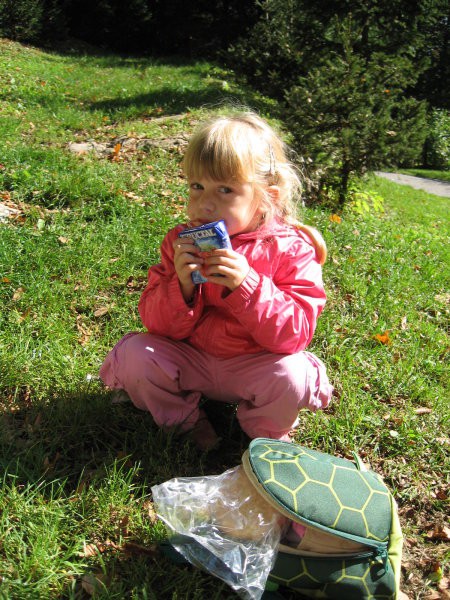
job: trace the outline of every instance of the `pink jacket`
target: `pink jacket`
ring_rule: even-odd
[[[151,267],[149,271],[148,283],[139,301],[139,312],[143,323],[149,332],[177,340],[183,340],[196,348],[222,358],[265,351],[282,354],[292,354],[305,349],[312,339],[318,317],[323,309],[326,299],[322,283],[321,267],[317,259],[315,249],[307,235],[292,226],[276,223],[270,227],[234,236],[231,240],[233,249],[246,256],[251,269],[248,275],[239,287],[226,295],[228,290],[220,285],[209,283],[198,285],[193,306],[188,306],[183,299],[173,261],[173,241],[186,226],[180,225],[169,231],[161,244],[161,263]]]

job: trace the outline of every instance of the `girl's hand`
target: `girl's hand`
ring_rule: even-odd
[[[222,285],[226,287],[231,291],[237,288],[242,282],[250,271],[250,267],[245,256],[231,249],[217,249],[207,253],[202,253],[204,261],[201,272],[208,280],[208,282]]]
[[[198,251],[193,242],[190,238],[178,238],[173,242],[174,254],[174,265],[180,284],[181,291],[186,302],[189,302],[194,293],[195,286],[192,281],[191,276],[192,272],[201,268],[204,262],[203,258],[198,255]]]

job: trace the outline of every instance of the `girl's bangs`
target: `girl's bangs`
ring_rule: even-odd
[[[240,182],[247,182],[253,179],[252,174],[253,161],[251,156],[245,156],[246,152],[241,154],[230,140],[212,139],[194,139],[188,147],[183,160],[183,168],[189,180],[203,177],[218,181],[225,181],[234,180]]]

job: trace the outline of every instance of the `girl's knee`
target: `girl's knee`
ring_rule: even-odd
[[[106,357],[100,369],[100,376],[106,385],[113,388],[127,388],[127,383],[130,379],[134,380],[149,371],[150,364],[154,355],[154,346],[151,334],[143,333],[129,333],[124,336],[114,347]]]
[[[322,361],[313,354],[309,352],[301,352],[297,354],[287,356],[282,359],[285,381],[292,393],[297,399],[298,408],[307,408],[311,410],[316,410],[327,407],[330,401],[333,389],[328,378],[325,366]]]
[[[326,407],[329,403],[333,389],[329,382],[325,367],[319,359],[309,352],[302,352],[297,354],[280,357],[265,369],[264,375],[260,380],[250,387],[251,391],[247,398],[242,410],[258,417],[262,415],[266,416],[281,429],[286,429],[286,419],[293,424],[300,409],[307,408],[314,411]]]

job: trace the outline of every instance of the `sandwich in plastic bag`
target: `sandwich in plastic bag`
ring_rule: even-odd
[[[245,600],[259,600],[263,594],[268,576],[274,564],[280,540],[290,521],[267,502],[255,489],[246,476],[242,465],[228,470],[220,475],[191,478],[176,478],[151,488],[158,516],[167,524],[170,544],[189,562],[226,582]]]

